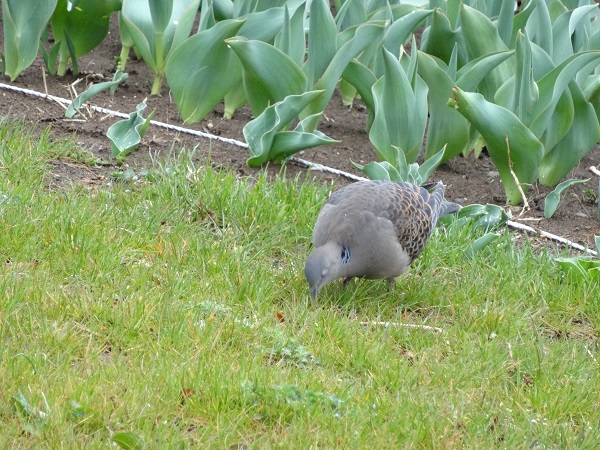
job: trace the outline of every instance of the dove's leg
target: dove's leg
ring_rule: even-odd
[[[393,290],[395,282],[395,277],[393,278],[389,278],[387,279],[388,283],[388,290],[391,291]]]
[[[344,287],[347,286],[352,279],[354,277],[345,277],[343,281],[343,285]]]

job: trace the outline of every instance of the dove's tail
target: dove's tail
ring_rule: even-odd
[[[434,183],[428,183],[422,186],[424,188],[437,197],[437,204],[441,199],[441,204],[439,208],[438,218],[446,216],[458,211],[463,207],[459,204],[447,201],[444,197],[444,185],[440,182]]]
[[[462,208],[462,206],[456,203],[451,202],[444,200],[442,204],[440,212],[439,217],[443,217],[449,215],[458,211]]]

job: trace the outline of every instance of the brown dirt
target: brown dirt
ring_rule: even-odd
[[[75,135],[80,145],[102,160],[104,164],[92,167],[62,159],[54,162],[51,172],[50,185],[56,188],[74,183],[87,184],[107,183],[115,170],[122,170],[111,155],[109,142],[105,135],[107,128],[118,119],[97,113],[71,120],[64,118],[64,108],[53,101],[10,91],[0,88],[0,116],[26,120],[40,131],[49,125],[56,138]],[[594,235],[600,235],[600,222],[597,217],[598,207],[583,190],[598,191],[598,178],[587,169],[592,165],[600,166],[600,146],[596,146],[567,177],[572,178],[592,178],[585,184],[572,187],[565,193],[557,211],[551,219],[544,219],[541,210],[545,196],[552,189],[536,184],[527,194],[533,209],[525,214],[525,224],[562,236],[584,245],[593,246]],[[199,123],[185,125],[182,121],[165,86],[160,96],[149,97],[152,76],[143,62],[133,59],[127,63],[128,80],[118,88],[114,97],[104,93],[92,99],[93,104],[126,113],[134,111],[136,105],[148,96],[148,111],[156,109],[155,120],[243,141],[242,128],[252,118],[249,109],[241,108],[230,121],[222,119],[223,105],[218,105],[212,113]],[[358,102],[352,110],[342,106],[340,97],[337,92],[329,105],[319,129],[341,143],[304,151],[299,155],[304,159],[360,175],[350,162],[367,163],[376,159],[365,129],[366,112]],[[254,176],[261,170],[266,170],[273,174],[280,173],[281,167],[272,165],[259,169],[246,167],[247,150],[225,143],[166,130],[152,125],[139,149],[129,156],[125,165],[134,169],[149,168],[153,160],[181,147],[197,148],[196,157],[202,162],[210,161],[214,166],[227,166],[242,176]],[[42,75],[44,67],[40,57],[12,83],[5,76],[1,79],[3,83],[65,98],[72,98],[69,85],[81,79],[75,87],[79,93],[90,83],[112,78],[115,68],[115,58],[120,52],[119,32],[113,22],[109,36],[97,49],[79,60],[80,74],[78,78],[68,75],[64,77],[46,76],[46,83]],[[447,186],[447,198],[464,204],[476,203],[505,205],[505,196],[497,173],[489,157],[484,154],[479,159],[458,157],[441,166],[431,178],[443,180]],[[312,175],[321,182],[348,183],[345,179],[313,171]],[[296,163],[288,163],[285,170],[288,176],[305,173],[306,169]],[[0,32],[0,48],[3,39]]]

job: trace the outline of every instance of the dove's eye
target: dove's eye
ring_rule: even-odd
[[[350,251],[346,247],[342,247],[341,254],[341,260],[343,264],[347,264],[351,257],[351,255]]]

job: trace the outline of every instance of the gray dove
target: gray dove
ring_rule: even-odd
[[[420,187],[412,184],[387,181],[360,181],[341,188],[332,194],[320,211],[313,232],[314,251],[307,260],[305,266],[305,276],[310,286],[310,295],[314,300],[323,286],[339,278],[345,278],[345,283],[355,276],[370,279],[388,279],[389,289],[393,287],[396,278],[403,273],[422,251],[434,228],[439,217],[458,211],[461,207],[444,199],[444,185],[440,182]]]

